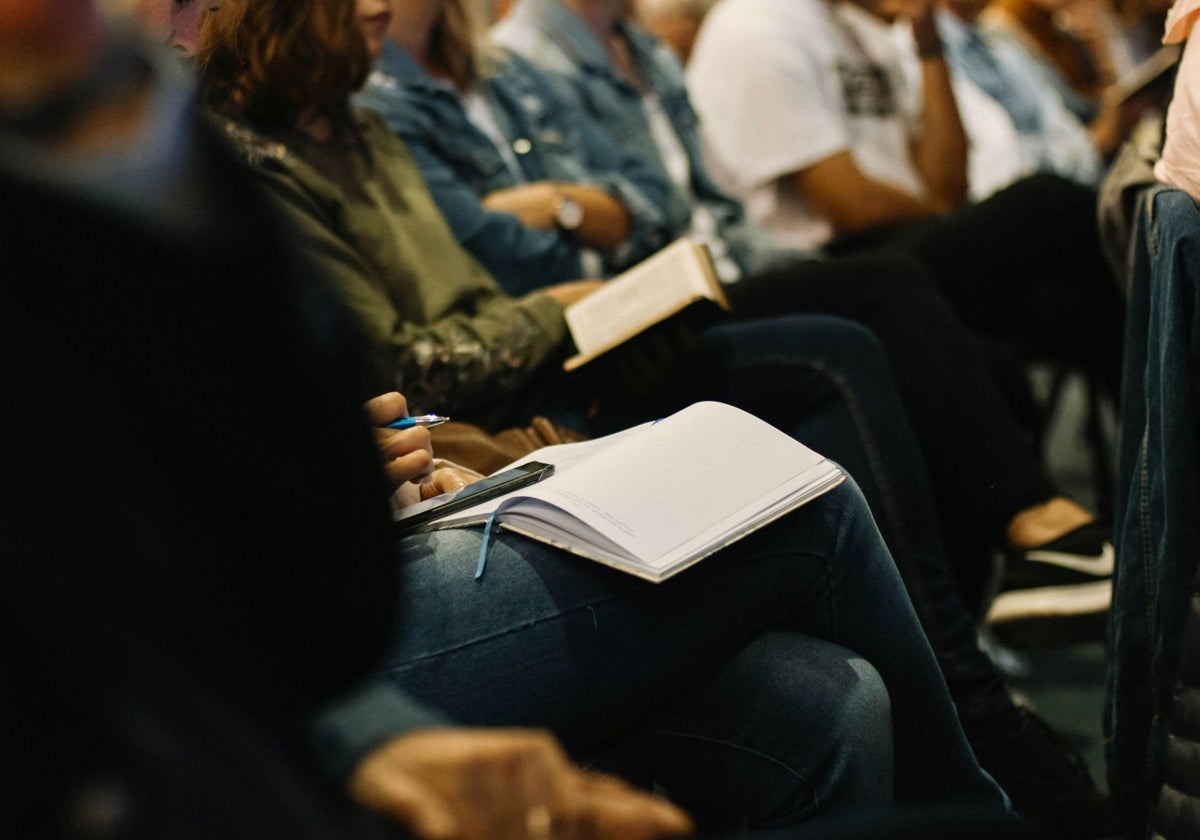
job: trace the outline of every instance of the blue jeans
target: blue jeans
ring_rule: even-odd
[[[833,812],[888,804],[894,791],[901,801],[977,800],[1002,808],[1006,798],[978,765],[962,733],[949,694],[899,577],[856,485],[848,483],[660,585],[653,584],[503,532],[491,547],[486,575],[472,579],[481,531],[453,530],[409,537],[399,543],[400,625],[383,671],[408,693],[465,724],[548,726],[576,755],[612,742],[687,808],[721,818],[747,817],[752,825],[788,825]]]
[[[1200,553],[1200,468],[1198,392],[1200,367],[1200,209],[1186,193],[1171,188],[1146,193],[1138,218],[1127,320],[1115,529],[1117,559],[1109,633],[1112,659],[1106,701],[1110,786],[1139,826],[1160,786],[1175,677]]]
[[[654,398],[634,405],[607,405],[590,423],[589,431],[599,434],[663,415],[700,400],[720,400],[749,411],[826,456],[839,462],[858,482],[902,576],[961,712],[965,715],[982,715],[1011,705],[1007,690],[995,667],[978,646],[972,612],[965,605],[950,572],[925,463],[895,387],[882,346],[871,332],[855,322],[831,316],[804,315],[723,323],[702,332],[671,383]]]

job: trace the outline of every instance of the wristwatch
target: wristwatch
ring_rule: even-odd
[[[556,226],[563,231],[572,232],[578,229],[583,222],[584,212],[581,205],[561,192],[557,192],[553,206]]]

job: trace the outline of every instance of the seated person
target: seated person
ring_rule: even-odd
[[[677,837],[691,826],[677,809],[571,767],[546,734],[466,729],[407,692],[452,695],[476,716],[555,717],[584,740],[618,729],[632,755],[642,734],[660,761],[673,734],[713,726],[733,738],[769,719],[778,731],[765,742],[813,765],[796,799],[765,783],[760,761],[754,788],[702,799],[791,817],[891,800],[891,717],[896,716],[900,796],[930,803],[965,800],[1002,814],[1004,797],[973,760],[910,606],[857,491],[849,484],[710,561],[684,585],[651,586],[508,536],[498,538],[488,580],[457,590],[463,549],[481,534],[420,535],[389,547],[385,481],[356,397],[366,379],[352,329],[310,263],[294,258],[287,230],[215,139],[189,121],[183,92],[162,88],[153,68],[99,34],[89,3],[58,16],[53,2],[29,16],[0,16],[0,45],[38,46],[57,22],[54,56],[0,71],[0,102],[12,102],[8,82],[44,78],[46,87],[20,99],[22,118],[87,78],[100,83],[56,124],[6,118],[0,134],[0,248],[11,271],[1,280],[0,346],[10,392],[25,408],[0,455],[1,532],[10,558],[0,571],[5,672],[38,679],[2,682],[0,701],[27,724],[11,735],[24,771],[3,802],[21,816],[37,810],[37,836],[363,837],[298,757],[297,723],[315,720],[313,757],[362,803],[394,817],[419,837]],[[455,485],[460,476],[435,469],[425,432],[411,429],[377,436],[393,482],[416,479],[431,492]],[[389,674],[355,687],[390,633],[398,568],[403,631],[388,650]],[[455,634],[512,621],[479,659]],[[390,393],[367,405],[375,423],[408,411],[402,396]],[[682,738],[674,782],[686,797],[696,742]],[[765,717],[705,714],[742,693]],[[554,604],[569,589],[595,610],[588,617]],[[428,667],[438,638],[452,645],[437,668]],[[863,654],[803,633],[802,628],[840,638]],[[698,630],[713,639],[689,665]],[[122,188],[132,170],[141,175],[134,197]],[[439,598],[412,589],[420,584],[444,587]],[[589,685],[592,709],[572,702]],[[150,675],[129,669],[130,660],[155,666]],[[505,616],[497,586],[518,610]]]
[[[0,822],[29,836],[343,840],[390,837],[348,814],[342,791],[315,775],[297,725],[349,690],[376,664],[393,621],[395,572],[379,457],[358,403],[362,377],[352,332],[309,265],[295,258],[276,215],[220,140],[193,119],[172,65],[106,32],[90,0],[7,5],[0,20],[0,253],[8,269],[0,277],[0,367],[17,412],[0,452],[0,534],[6,557],[0,568],[0,708],[15,722],[4,737],[6,759],[20,766],[0,798]],[[474,822],[503,828],[553,804],[553,816],[567,832],[583,819],[603,837],[676,837],[690,826],[676,809],[572,768],[544,732],[465,730],[394,692],[386,745],[386,771],[361,769],[356,779],[388,778],[393,794],[385,805],[420,836],[495,837]]]
[[[1055,71],[1020,39],[1007,37],[980,21],[988,4],[974,0],[941,0],[937,23],[952,71],[965,78],[1004,108],[1017,132],[1017,154],[1024,164],[1024,174],[1040,171],[1053,172],[1097,187],[1107,163],[1146,115],[1155,113],[1162,96],[1154,90],[1125,100],[1115,86],[1098,98],[1095,112],[1083,120],[1070,109],[1053,79]],[[969,113],[963,112],[963,121],[974,142],[976,136]]]
[[[977,201],[1025,175],[1040,171],[1053,172],[1096,187],[1103,174],[1104,165],[1127,135],[1137,113],[1113,99],[1106,100],[1101,112],[1086,123],[1069,110],[1055,87],[1044,78],[1047,69],[1022,44],[996,36],[978,23],[986,3],[975,0],[941,0],[936,13],[939,31],[954,78],[956,99],[971,145],[971,154],[989,142],[963,87],[972,88],[1000,108],[1010,121],[1013,139],[1003,154],[991,156],[977,167],[972,159],[972,198]],[[989,189],[976,191],[976,178],[986,179]],[[986,169],[1001,169],[1001,174],[990,177]],[[919,66],[919,59],[909,51],[911,63]]]
[[[402,146],[377,118],[350,109],[320,112],[272,91],[274,67],[259,78],[247,78],[235,44],[225,43],[214,30],[213,50],[202,53],[201,72],[207,100],[228,116],[227,128],[302,227],[307,244],[330,266],[342,294],[371,330],[381,381],[402,383],[420,410],[465,411],[468,418],[491,413],[491,424],[525,422],[535,401],[543,410],[552,400],[566,400],[578,386],[555,370],[563,329],[556,303],[545,291],[514,300],[502,294],[482,269],[458,248]],[[787,318],[758,323],[719,325],[708,329],[665,387],[639,403],[600,401],[590,416],[576,412],[591,432],[614,426],[614,419],[645,420],[697,399],[717,397],[753,410],[794,436],[841,460],[889,514],[912,523],[902,525],[925,544],[936,537],[919,463],[878,352],[860,330],[825,318]],[[1013,706],[990,667],[981,675],[953,677],[990,683],[981,717],[990,718],[980,747],[1011,755],[1040,731]],[[941,632],[963,634],[973,648],[970,619],[961,606]],[[341,73],[325,77],[348,99],[355,76]],[[257,17],[239,32],[278,24]],[[830,378],[830,363],[853,366]],[[213,30],[236,25],[241,16],[232,16]],[[383,43],[371,17],[367,32]],[[239,93],[254,90],[259,102]],[[328,94],[314,101],[339,102]],[[936,554],[916,562],[938,562]],[[1005,720],[997,727],[992,712]]]
[[[786,312],[828,313],[861,321],[881,339],[931,475],[943,522],[953,533],[952,542],[981,547],[957,552],[956,574],[965,592],[979,594],[995,547],[1032,548],[1084,525],[1100,552],[1105,534],[1082,508],[1056,492],[984,368],[968,334],[919,267],[910,261],[888,258],[816,260],[773,247],[762,232],[744,222],[740,205],[709,187],[702,159],[682,151],[696,147],[692,130],[672,146],[681,154],[672,164],[666,143],[631,143],[664,178],[673,171],[672,202],[659,218],[672,238],[686,232],[708,243],[737,314],[756,316]],[[575,254],[581,247],[577,233],[555,222],[560,190],[580,185],[620,183],[611,162],[622,158],[617,144],[603,135],[603,126],[617,120],[595,120],[567,96],[560,83],[515,54],[499,52],[471,20],[471,5],[457,1],[407,0],[398,5],[383,54],[357,103],[380,112],[416,159],[433,196],[461,244],[513,294],[572,277],[570,264],[549,265],[543,256],[548,247]],[[1016,623],[1027,616],[1021,604],[1026,593],[1002,594],[995,620]],[[1065,516],[1032,536],[1021,526],[1050,521],[1054,509]],[[1104,610],[1103,600],[1087,607],[1068,597],[1059,599],[1064,608]],[[646,85],[666,73],[639,75],[643,99],[653,98]],[[497,202],[523,195],[520,209],[504,210]],[[643,118],[640,98],[632,115],[620,115],[627,124]],[[753,265],[779,265],[775,272],[753,273]],[[673,133],[666,122],[646,137]],[[634,203],[629,215],[647,216]],[[687,96],[680,86],[670,96]]]
[[[1102,0],[995,0],[983,14],[984,26],[997,35],[1019,44],[1031,54],[1037,56],[1047,71],[1044,77],[1062,97],[1072,112],[1084,120],[1092,119],[1100,108],[1104,92],[1117,78],[1117,65],[1108,44],[1110,34],[1098,19],[1105,14]]]
[[[893,565],[856,490],[849,505],[839,489],[811,504],[829,509],[811,532],[799,510],[661,584],[653,585],[502,531],[488,549],[487,573],[477,580],[472,575],[484,536],[479,529],[456,529],[406,537],[399,542],[401,635],[387,652],[378,678],[465,724],[548,727],[574,755],[601,749],[602,760],[654,780],[705,827],[792,825],[815,817],[888,807],[893,795],[900,804],[987,795],[972,757],[965,786],[940,768],[913,789],[909,780],[931,772],[911,749],[930,735],[909,724],[916,703],[929,703],[927,678],[940,684],[930,724],[936,734],[949,722],[956,733],[951,760],[963,773],[962,754],[970,754],[931,653]],[[869,595],[902,602],[901,634],[922,648],[918,678],[904,674],[914,664],[911,654],[879,639],[878,622],[893,622],[851,590],[871,590],[877,575],[886,590]],[[335,707],[318,722],[318,738],[335,764],[362,738],[356,709]],[[429,460],[411,457],[429,437],[379,430],[392,481],[421,477]],[[406,412],[406,402],[393,393],[368,402],[368,412],[377,427]],[[438,488],[455,486],[457,469],[446,465],[430,478]],[[679,654],[694,645],[706,648],[705,656]],[[887,769],[893,759],[890,730],[895,731],[895,774]],[[864,544],[854,535],[861,531],[873,534]],[[774,606],[766,594],[782,593]]]
[[[828,0],[724,0],[707,17],[689,67],[688,82],[701,115],[708,150],[757,218],[785,242],[823,248],[832,253],[863,253],[885,248],[912,254],[928,268],[951,305],[974,331],[1014,342],[1026,356],[1088,370],[1113,395],[1118,390],[1123,307],[1099,247],[1094,190],[1046,173],[1025,178],[979,203],[964,206],[966,144],[931,3],[919,2],[904,6],[921,59],[922,88],[919,100],[906,87],[894,47],[885,52],[862,31],[896,15],[891,5],[869,1],[836,5]],[[753,98],[741,94],[748,86],[757,92]]]
[[[644,160],[611,144],[601,130],[574,111],[553,106],[545,82],[508,57],[460,46],[479,30],[475,4],[455,2],[440,10],[434,31],[422,32],[423,44],[410,43],[420,29],[415,19],[420,5],[400,2],[379,67],[358,99],[367,108],[395,102],[399,87],[419,93],[407,99],[419,107],[405,114],[405,121],[426,133],[438,132],[457,119],[456,134],[439,139],[453,153],[459,166],[472,169],[485,199],[469,192],[420,145],[407,144],[424,171],[426,181],[462,242],[509,292],[518,295],[552,282],[611,275],[668,244],[667,233],[677,225],[666,179]],[[412,49],[420,48],[443,68],[436,77],[422,73],[394,38]],[[475,84],[484,71],[500,78],[486,87]],[[471,137],[456,136],[472,114]]]

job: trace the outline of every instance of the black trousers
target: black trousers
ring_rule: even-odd
[[[941,518],[952,571],[968,604],[979,604],[990,563],[990,549],[1002,544],[1007,523],[1021,509],[1053,497],[1058,491],[1046,474],[1026,431],[1016,422],[987,365],[976,339],[950,306],[930,274],[916,259],[902,254],[881,254],[802,262],[768,273],[745,278],[727,288],[735,316],[752,317],[791,312],[834,314],[856,320],[871,329],[883,344],[894,380],[920,446]]]
[[[1027,177],[979,203],[921,222],[839,240],[828,249],[834,255],[897,252],[914,257],[926,268],[949,304],[969,328],[987,337],[1017,343],[1030,358],[1064,363],[1096,374],[1114,397],[1119,391],[1125,311],[1124,300],[1102,254],[1097,223],[1097,198],[1094,189],[1055,175],[1041,174]]]

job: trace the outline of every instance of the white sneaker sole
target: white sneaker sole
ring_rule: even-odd
[[[992,603],[987,619],[991,623],[1002,623],[1019,620],[1094,614],[1107,611],[1111,603],[1111,579],[1091,583],[1012,591],[999,594]]]

